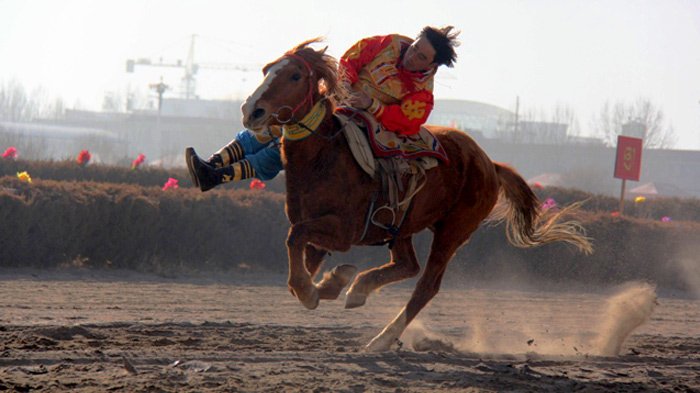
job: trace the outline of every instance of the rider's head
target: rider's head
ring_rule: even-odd
[[[434,63],[438,65],[447,65],[448,67],[452,67],[457,58],[455,48],[460,45],[458,38],[460,31],[451,31],[455,28],[452,26],[446,26],[441,28],[437,28],[430,26],[426,26],[421,32],[419,37],[426,37],[435,50]]]

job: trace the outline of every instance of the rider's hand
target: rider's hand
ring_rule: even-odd
[[[363,92],[359,91],[354,91],[349,100],[350,105],[354,107],[354,108],[363,109],[363,110],[369,108],[372,103],[372,99],[368,95]]]

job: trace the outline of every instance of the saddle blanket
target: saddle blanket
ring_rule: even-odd
[[[433,157],[445,162],[450,162],[444,149],[437,138],[422,126],[420,132],[414,135],[408,136],[385,130],[372,116],[363,111],[359,111],[355,109],[347,107],[341,107],[336,109],[336,114],[344,115],[345,117],[353,120],[361,126],[366,127],[368,137],[374,156],[379,158],[392,157],[401,157],[409,159],[413,159],[421,157]]]

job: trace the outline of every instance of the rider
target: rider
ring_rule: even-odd
[[[452,32],[452,25],[441,28],[426,26],[415,40],[397,34],[370,37],[361,40],[351,47],[341,58],[339,63],[341,82],[350,93],[347,103],[356,108],[363,109],[370,113],[388,130],[403,135],[412,135],[418,133],[421,127],[426,121],[433,107],[433,86],[434,76],[440,64],[452,67],[457,55],[454,48],[460,44],[457,39],[459,32]]]
[[[459,45],[457,38],[460,32],[452,32],[453,26],[441,28],[426,26],[415,40],[396,34],[365,38],[353,45],[340,59],[341,80],[350,96],[343,102],[359,109],[366,110],[375,116],[386,129],[405,135],[415,134],[426,121],[433,106],[433,97],[432,93],[434,76],[440,65],[452,66],[457,57],[454,48]],[[238,133],[235,139],[205,161],[199,158],[192,147],[187,147],[185,155],[189,173],[194,184],[204,192],[222,183],[256,177],[262,180],[272,179],[283,169],[279,148],[280,128],[273,126],[266,135],[260,136],[245,130]]]

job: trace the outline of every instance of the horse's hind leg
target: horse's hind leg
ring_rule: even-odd
[[[387,351],[391,346],[401,335],[407,326],[438,292],[447,265],[458,249],[469,237],[474,228],[465,233],[465,228],[461,228],[454,231],[441,227],[435,234],[427,264],[424,272],[417,284],[409,301],[392,322],[387,325],[379,335],[372,339],[366,347],[367,351]]]
[[[337,266],[324,274],[321,281],[316,285],[320,299],[333,300],[337,298],[342,290],[350,281],[358,269],[353,265],[344,264]],[[323,259],[328,252],[325,250],[317,248],[309,244],[305,246],[304,258],[305,266],[313,280],[316,276],[324,262]]]
[[[391,251],[391,262],[376,268],[368,270],[359,274],[347,292],[345,308],[353,308],[361,306],[365,304],[367,298],[371,292],[389,283],[413,277],[419,273],[420,269],[412,242],[412,237],[397,239]]]
[[[324,274],[322,279],[316,286],[319,293],[320,299],[331,300],[337,299],[344,287],[350,282],[357,271],[355,266],[347,264],[339,265]]]

